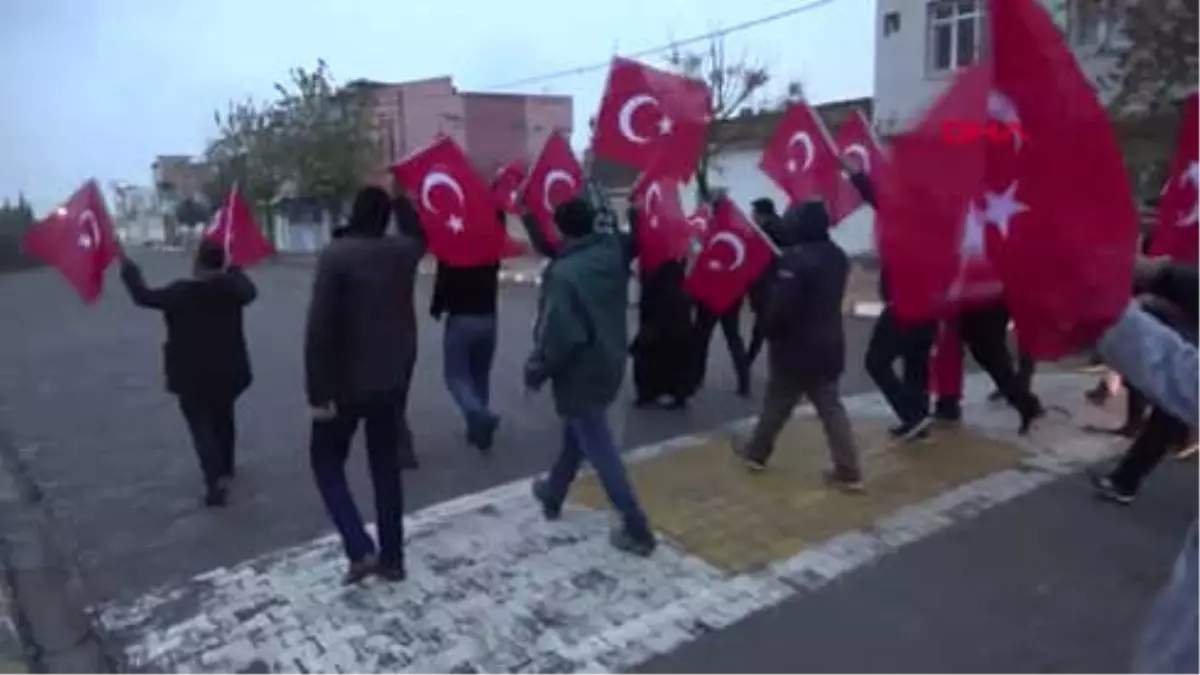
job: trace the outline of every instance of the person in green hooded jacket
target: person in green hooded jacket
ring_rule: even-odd
[[[534,346],[525,367],[525,386],[536,392],[549,380],[556,409],[563,421],[563,446],[547,477],[534,482],[533,493],[548,520],[556,518],[584,458],[593,467],[613,507],[622,515],[622,524],[612,532],[611,541],[617,549],[643,556],[651,554],[657,542],[630,482],[607,420],[607,411],[619,393],[623,381],[627,351],[627,305],[630,264],[635,254],[632,235],[596,230],[597,212],[586,200],[577,198],[560,204],[553,217],[564,241],[544,273],[534,332]]]

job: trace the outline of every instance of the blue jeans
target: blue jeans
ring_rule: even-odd
[[[622,516],[627,533],[634,538],[645,540],[653,537],[646,517],[639,504],[619,453],[614,443],[604,409],[575,416],[563,418],[563,445],[546,481],[546,500],[553,506],[561,506],[584,458],[593,466],[611,504]]]
[[[448,390],[465,417],[469,430],[494,417],[488,409],[491,370],[496,344],[497,322],[495,315],[450,315],[446,320],[443,345],[444,351],[444,377]]]
[[[1133,672],[1168,673],[1195,673],[1200,663],[1197,634],[1198,628],[1198,543],[1197,524],[1193,523],[1187,535],[1183,548],[1178,556],[1170,579],[1160,592],[1146,620],[1133,660]]]
[[[379,540],[379,563],[394,569],[403,569],[403,496],[399,455],[400,429],[397,416],[399,398],[392,396],[381,396],[376,399],[359,405],[340,406],[333,420],[313,421],[310,442],[310,461],[315,480],[325,506],[340,535],[346,555],[351,562],[356,562],[375,552],[375,545],[368,534],[347,483],[345,467],[353,437],[361,421],[364,427],[370,474],[374,492]]]

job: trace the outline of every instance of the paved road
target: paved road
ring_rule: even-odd
[[[0,429],[11,435],[30,474],[48,499],[61,539],[77,559],[84,581],[86,602],[133,596],[148,588],[317,536],[329,527],[308,473],[301,363],[301,329],[312,270],[305,265],[288,264],[252,270],[261,295],[246,316],[256,382],[239,407],[239,481],[232,508],[214,513],[199,507],[199,473],[174,401],[162,391],[159,359],[163,328],[154,313],[133,308],[113,272],[107,296],[94,307],[83,307],[60,279],[47,271],[0,276],[0,313],[9,329],[0,336]],[[503,290],[499,349],[492,392],[503,420],[495,455],[485,460],[465,444],[462,427],[441,381],[440,325],[421,316],[420,355],[409,412],[423,467],[407,480],[409,510],[526,476],[546,467],[558,444],[558,427],[547,398],[525,396],[518,373],[528,345],[536,288],[508,285]],[[714,337],[708,386],[687,412],[643,412],[620,405],[617,416],[626,448],[702,430],[754,413],[754,404],[734,396],[731,369],[720,337]],[[165,281],[185,271],[186,261],[177,254],[138,253],[151,283]],[[867,325],[851,319],[851,354],[861,353]],[[867,387],[863,372],[853,367],[846,390],[859,391]],[[368,490],[362,461],[352,463],[353,479],[361,490]],[[418,306],[425,306],[430,284],[423,278]]]

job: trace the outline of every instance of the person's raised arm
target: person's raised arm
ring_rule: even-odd
[[[230,266],[226,272],[229,275],[234,292],[240,305],[244,307],[253,302],[257,297],[257,288],[253,282],[240,267],[234,266]]]
[[[141,307],[162,310],[166,310],[172,307],[177,296],[174,285],[170,285],[160,288],[150,288],[146,284],[140,267],[127,257],[122,256],[120,274],[122,281],[135,305]]]

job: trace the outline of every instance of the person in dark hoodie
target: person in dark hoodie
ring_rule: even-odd
[[[448,389],[465,418],[468,442],[485,453],[491,449],[499,418],[489,410],[490,376],[496,346],[499,263],[469,267],[454,267],[438,262],[429,314],[436,320],[447,314],[443,341],[444,361],[444,378]],[[497,212],[498,226],[504,227],[505,213]]]
[[[864,358],[865,368],[900,422],[889,430],[891,435],[902,440],[913,440],[927,436],[931,420],[929,413],[929,361],[937,331],[937,323],[932,321],[910,323],[902,322],[895,316],[888,291],[886,262],[881,260],[878,293],[883,309],[874,326]],[[876,209],[874,189],[868,175],[847,166],[850,181],[867,204]],[[903,376],[897,376],[896,368],[898,362]]]
[[[638,311],[638,332],[630,348],[633,364],[633,376],[636,393],[635,406],[642,407],[659,404],[666,398],[665,408],[682,409],[694,392],[689,371],[694,330],[691,321],[693,304],[683,287],[686,264],[684,260],[671,260],[661,264],[653,270],[641,272]],[[632,228],[637,228],[637,212],[631,207],[628,216]]]
[[[765,290],[772,276],[769,269],[752,286],[749,293],[749,303],[755,318],[751,333],[751,338],[747,352],[747,369],[751,369],[766,340],[761,319],[765,297]],[[752,218],[760,230],[778,247],[782,221],[776,211],[775,203],[770,198],[764,197],[752,201]]]
[[[256,298],[257,292],[251,280],[237,267],[227,265],[225,248],[206,239],[199,246],[194,261],[192,278],[178,280],[162,288],[149,288],[145,283],[141,269],[122,253],[121,278],[136,306],[162,311],[166,327],[166,339],[163,349],[164,367],[167,390],[176,396],[187,425],[203,476],[206,506],[225,506],[229,484],[236,472],[235,449],[236,441],[235,402],[253,381],[244,332],[243,311]]]
[[[395,581],[404,580],[401,463],[407,428],[403,416],[416,357],[417,333],[413,302],[416,272],[426,247],[413,208],[401,198],[395,206],[384,189],[372,186],[361,189],[354,200],[348,227],[323,250],[318,259],[307,318],[304,351],[307,396],[312,418],[310,457],[314,477],[325,506],[340,535],[349,564],[344,583],[355,583],[373,573]],[[360,424],[364,425],[370,473],[374,491],[379,543],[378,550],[366,530],[346,481],[345,466],[353,436]],[[394,208],[397,213],[398,236],[384,236]]]
[[[830,219],[823,201],[809,201],[790,207],[784,216],[779,244],[782,250],[766,293],[763,318],[768,350],[768,380],[762,411],[752,435],[747,443],[735,442],[735,449],[750,470],[761,471],[772,454],[776,439],[802,398],[812,401],[824,429],[834,468],[824,476],[831,485],[848,492],[862,491],[862,476],[858,449],[839,391],[839,381],[844,371],[845,347],[842,306],[850,272],[848,256],[829,236]],[[728,202],[715,208],[730,208]]]
[[[621,514],[621,523],[609,537],[613,547],[638,555],[651,555],[657,541],[629,480],[606,416],[622,385],[627,351],[627,302],[629,267],[635,253],[633,236],[596,230],[597,211],[585,200],[577,197],[556,207],[554,218],[564,243],[544,273],[534,332],[534,346],[525,366],[525,383],[529,390],[538,391],[547,381],[551,383],[555,406],[563,422],[563,446],[547,478],[534,481],[532,491],[547,519],[556,519],[579,468],[585,459],[596,473],[613,507]]]

